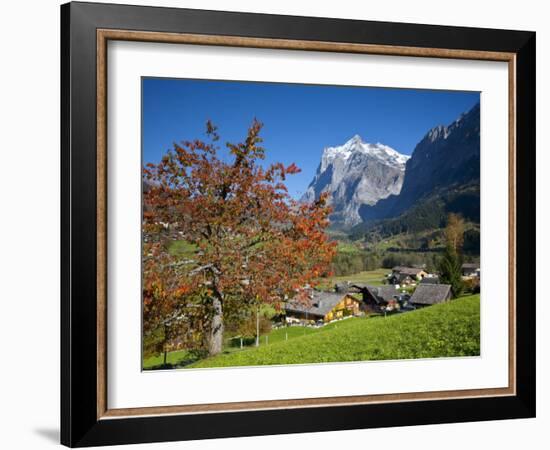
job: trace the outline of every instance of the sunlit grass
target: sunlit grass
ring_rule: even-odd
[[[283,338],[285,330],[277,330],[278,340],[274,336],[268,345],[240,350],[195,362],[188,367],[218,367],[333,362],[468,356],[478,356],[480,349],[479,295],[474,295],[418,310],[386,317],[346,319],[319,329],[314,329],[300,336],[301,328],[291,328],[297,335],[287,341]]]

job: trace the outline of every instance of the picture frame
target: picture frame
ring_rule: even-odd
[[[535,269],[535,36],[532,32],[350,20],[72,2],[61,6],[61,405],[61,444],[73,447],[355,429],[535,417],[535,287],[529,276]],[[508,63],[509,83],[508,139],[509,185],[508,198],[509,312],[508,387],[502,388],[338,397],[308,398],[194,405],[151,406],[144,408],[110,409],[107,400],[107,330],[107,170],[107,44],[110,40],[246,48],[362,54],[408,57],[498,61]]]

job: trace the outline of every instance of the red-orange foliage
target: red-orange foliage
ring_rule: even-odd
[[[180,261],[178,275],[169,277],[173,281],[161,283],[168,292],[166,298],[173,297],[175,291],[183,295],[200,291],[210,308],[210,327],[209,350],[212,355],[221,351],[223,332],[223,309],[228,305],[237,308],[256,302],[276,304],[308,285],[314,285],[316,279],[326,273],[335,252],[335,245],[329,241],[325,232],[330,211],[324,195],[313,204],[299,203],[291,198],[285,185],[286,177],[300,172],[294,163],[288,166],[278,163],[265,168],[258,161],[265,159],[259,133],[263,124],[255,120],[249,129],[245,141],[237,144],[228,143],[229,158],[220,155],[217,130],[213,123],[207,122],[208,143],[198,140],[175,144],[173,150],[167,153],[159,164],[148,164],[144,169],[144,178],[149,184],[144,193],[144,232],[150,241],[148,245],[163,248],[162,240],[178,238],[196,246],[197,251],[192,260]],[[144,303],[156,301],[149,293],[163,276],[163,270],[158,269],[161,259],[151,258],[152,266],[145,268]],[[179,302],[171,301],[171,308]]]
[[[145,337],[143,350],[145,356],[163,353],[166,359],[166,352],[184,348],[188,350],[200,350],[204,345],[204,329],[207,322],[208,308],[201,302],[200,291],[194,293],[186,279],[187,270],[167,252],[161,239],[154,242],[147,241],[143,243],[143,272],[144,276],[143,295],[143,332]]]

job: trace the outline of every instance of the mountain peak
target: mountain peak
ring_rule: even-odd
[[[348,144],[364,143],[360,135],[359,134],[355,134],[352,138],[347,141],[345,145]]]
[[[359,209],[363,204],[374,204],[381,199],[398,194],[401,188],[406,162],[410,156],[403,155],[387,145],[379,143],[368,143],[362,140],[361,136],[355,134],[352,138],[346,141],[343,145],[324,148],[320,164],[316,174],[309,186],[302,199],[308,202],[314,201],[323,192],[329,192],[329,201],[333,206],[334,210],[331,216],[331,221],[347,226],[352,226],[360,222]]]
[[[353,154],[363,154],[379,160],[384,164],[396,167],[404,171],[406,161],[409,159],[409,156],[402,154],[390,147],[381,143],[368,143],[362,140],[361,136],[357,134],[342,145],[331,147],[325,147],[323,153],[321,163],[321,172],[336,160],[344,162],[348,160]]]
[[[432,143],[439,139],[447,140],[452,133],[460,127],[464,126],[469,117],[475,117],[477,123],[479,121],[479,117],[480,105],[478,101],[469,111],[461,113],[452,123],[446,126],[442,125],[439,125],[433,128],[426,134],[425,139]]]
[[[456,119],[446,126],[440,125],[431,129],[416,146],[406,170],[405,175],[399,195],[380,202],[374,207],[363,207],[360,213],[363,221],[369,220],[396,217],[414,206],[420,200],[435,193],[450,192],[462,186],[475,185],[479,186],[480,170],[480,132],[479,103],[466,113],[458,115]]]

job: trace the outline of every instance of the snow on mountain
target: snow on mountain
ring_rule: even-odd
[[[404,170],[406,162],[411,156],[401,154],[389,146],[379,143],[374,144],[364,142],[359,135],[355,135],[343,145],[334,147],[328,147],[324,149],[321,162],[321,171],[324,171],[332,161],[337,158],[346,160],[355,153],[359,152],[368,155],[376,157],[385,162],[389,165],[393,165]]]
[[[380,143],[375,144],[364,142],[360,136],[356,135],[343,145],[324,149],[317,172],[301,200],[310,202],[314,200],[323,192],[328,192],[333,211],[331,218],[332,224],[347,227],[355,225],[362,221],[358,211],[362,205],[373,205],[392,194],[397,196],[401,189],[406,163],[410,156],[401,154],[392,148]]]

